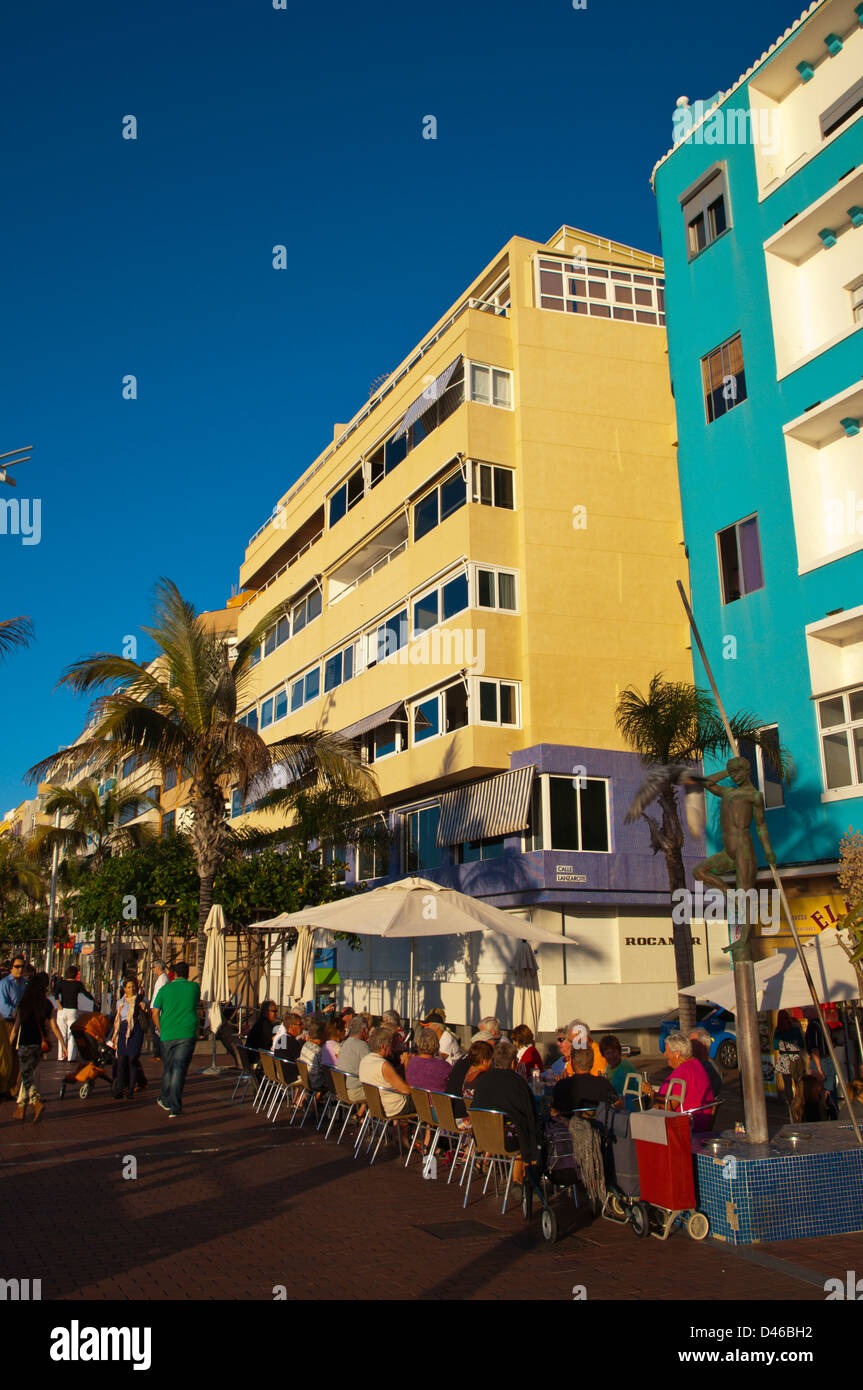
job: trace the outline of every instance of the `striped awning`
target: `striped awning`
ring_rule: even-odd
[[[374,714],[370,715],[343,729],[338,732],[340,738],[348,740],[358,737],[388,722],[403,705],[404,701],[402,700],[380,710]]]
[[[453,375],[462,360],[460,354],[435,380],[428,385],[422,394],[409,407],[393,437],[395,439],[400,438],[430,406],[440,399],[449,385]]]
[[[534,769],[534,764],[529,765],[458,788],[442,795],[436,845],[441,846],[491,838],[527,829]]]

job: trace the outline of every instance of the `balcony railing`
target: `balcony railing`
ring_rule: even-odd
[[[323,537],[324,533],[322,529],[302,547],[268,580],[241,606],[241,611],[252,604],[315,544]]]
[[[408,549],[408,542],[406,538],[359,575],[348,585],[328,600],[328,607],[331,607],[357,588],[362,583],[389,564],[391,560]]]

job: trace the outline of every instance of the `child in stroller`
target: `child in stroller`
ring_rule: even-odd
[[[74,1063],[61,1081],[60,1099],[64,1099],[67,1086],[72,1083],[79,1085],[81,1099],[87,1099],[96,1080],[100,1078],[111,1084],[114,1061],[114,1054],[107,1042],[110,1020],[106,1015],[94,1012],[80,1015],[71,1027],[80,1054],[79,1061]]]

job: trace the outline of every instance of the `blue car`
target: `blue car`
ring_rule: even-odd
[[[729,1070],[735,1069],[739,1063],[733,1014],[720,1007],[707,1003],[696,1005],[696,1024],[707,1031],[711,1037],[708,1056],[722,1067]],[[660,1028],[660,1052],[664,1053],[666,1040],[669,1034],[679,1030],[680,1025],[679,1012],[675,1011],[662,1020]]]

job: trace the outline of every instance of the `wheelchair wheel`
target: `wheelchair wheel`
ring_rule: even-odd
[[[527,1222],[531,1221],[533,1201],[533,1190],[527,1178],[524,1185],[521,1204],[523,1220]]]
[[[707,1236],[709,1229],[709,1222],[707,1217],[704,1213],[695,1211],[691,1214],[686,1223],[687,1234],[695,1241],[703,1240]]]
[[[631,1207],[629,1217],[631,1226],[636,1237],[642,1239],[649,1236],[649,1217],[647,1205],[642,1202],[637,1202]]]
[[[557,1240],[558,1232],[558,1225],[556,1215],[551,1207],[544,1207],[541,1213],[540,1222],[543,1239],[548,1243],[553,1243]]]
[[[626,1217],[626,1210],[622,1201],[619,1195],[615,1193],[609,1193],[608,1204],[610,1213],[618,1220],[625,1221]]]
[[[92,1082],[86,1082],[81,1085],[79,1092],[80,1097],[82,1100],[86,1100],[91,1092],[92,1086]]]

